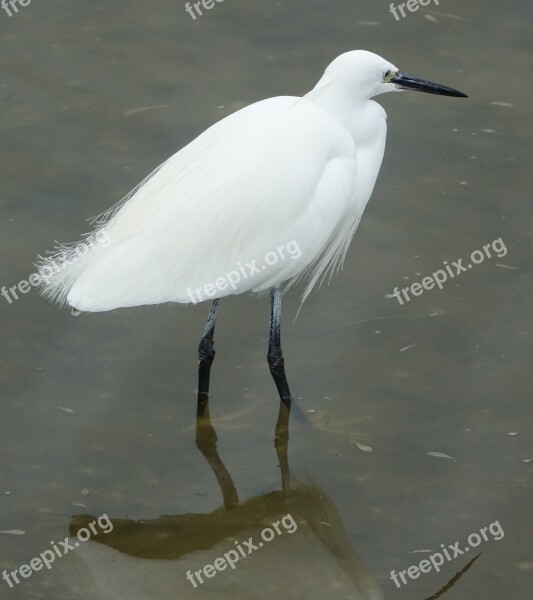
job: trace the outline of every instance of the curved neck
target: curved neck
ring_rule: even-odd
[[[305,97],[313,102],[329,113],[336,119],[345,125],[349,124],[353,118],[353,115],[363,110],[369,98],[356,93],[348,86],[338,81],[333,81],[324,76],[313,89]]]

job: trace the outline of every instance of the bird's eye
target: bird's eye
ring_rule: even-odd
[[[387,83],[391,81],[391,80],[395,75],[395,73],[393,71],[389,70],[384,74],[384,82]]]

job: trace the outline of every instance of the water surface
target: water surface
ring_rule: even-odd
[[[529,171],[531,159],[531,4],[447,0],[395,22],[387,2],[226,0],[194,22],[180,0],[49,1],[32,3],[10,18],[0,13],[1,281],[8,288],[32,274],[34,257],[59,241],[74,241],[89,227],[85,220],[107,209],[156,166],[216,120],[260,98],[308,92],[330,60],[343,51],[362,47],[379,53],[409,72],[462,89],[471,95],[467,101],[420,95],[389,95],[380,99],[389,114],[389,140],[380,178],[341,273],[306,302],[294,324],[302,289],[285,296],[283,341],[290,383],[307,420],[293,419],[289,445],[290,467],[306,493],[324,497],[331,521],[297,507],[302,529],[253,559],[257,572],[237,568],[229,580],[221,573],[199,591],[192,588],[181,569],[192,544],[176,557],[165,556],[165,537],[192,537],[189,515],[206,515],[194,523],[196,548],[212,557],[286,509],[269,501],[280,488],[280,474],[273,440],[278,401],[265,361],[268,314],[267,298],[237,297],[223,301],[216,336],[217,357],[212,372],[211,417],[218,436],[218,452],[246,509],[221,538],[213,538],[212,515],[222,508],[222,496],[213,472],[195,445],[196,348],[207,311],[206,305],[146,307],[73,318],[30,293],[11,303],[1,296],[2,342],[0,350],[1,418],[0,530],[22,530],[24,535],[0,534],[0,569],[14,570],[68,535],[72,515],[105,515],[125,521],[156,521],[161,527],[161,556],[132,557],[136,532],[121,533],[121,551],[94,541],[10,589],[3,580],[1,598],[120,598],[137,588],[139,598],[236,597],[237,587],[258,598],[278,596],[280,585],[288,598],[305,597],[305,589],[330,597],[355,597],[355,578],[334,570],[342,548],[360,582],[359,597],[416,598],[429,598],[467,564],[473,552],[396,589],[389,572],[404,570],[434,552],[498,521],[506,535],[479,545],[480,558],[442,598],[529,599],[533,580],[531,533],[532,468],[531,363],[531,215]],[[508,255],[486,261],[437,290],[427,291],[402,306],[388,295],[500,237]],[[326,521],[338,535],[333,542],[302,523]],[[331,560],[330,581],[313,579],[313,567]],[[135,587],[144,568],[161,576],[142,579],[148,588]],[[151,529],[140,544],[157,548]],[[177,560],[174,580],[168,574],[170,560]],[[290,570],[280,575],[279,558]]]

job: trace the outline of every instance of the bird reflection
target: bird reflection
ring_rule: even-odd
[[[240,503],[237,490],[217,451],[217,435],[210,421],[208,400],[199,403],[196,425],[196,443],[216,477],[223,497],[223,506],[208,514],[163,515],[157,519],[144,521],[111,518],[113,529],[107,533],[99,531],[70,554],[68,573],[62,575],[68,580],[69,590],[88,600],[165,600],[215,598],[223,600],[251,600],[276,598],[281,592],[286,599],[322,599],[381,600],[383,596],[377,581],[364,565],[350,544],[335,506],[315,482],[290,480],[288,455],[288,427],[290,408],[282,401],[275,433],[275,446],[281,469],[281,488]],[[87,528],[97,518],[88,514],[71,517],[69,532],[73,543],[80,529]],[[231,552],[239,556],[232,566],[228,558],[225,569],[205,569]],[[268,542],[261,536],[267,527],[274,534]]]

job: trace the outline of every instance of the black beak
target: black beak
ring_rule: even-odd
[[[455,97],[468,97],[467,95],[455,89],[431,82],[420,79],[402,72],[400,72],[389,81],[395,84],[402,89],[407,90],[414,90],[439,95]]]

